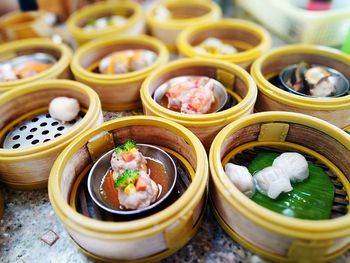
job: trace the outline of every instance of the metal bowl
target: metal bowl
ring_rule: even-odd
[[[134,215],[139,214],[143,212],[148,211],[154,208],[160,204],[169,196],[173,189],[175,185],[177,177],[177,171],[176,166],[174,162],[170,156],[163,150],[159,148],[152,145],[144,144],[137,144],[137,147],[141,153],[145,156],[146,160],[150,159],[161,162],[164,165],[169,182],[169,187],[163,197],[159,199],[148,207],[136,210],[130,210],[116,209],[105,202],[100,193],[100,186],[103,178],[111,167],[110,161],[113,153],[114,149],[108,152],[98,159],[91,169],[89,173],[87,182],[88,186],[88,191],[91,197],[96,204],[103,209],[111,213],[121,215]]]
[[[296,91],[287,84],[288,79],[290,79],[294,71],[297,67],[298,65],[295,64],[287,67],[282,70],[279,75],[279,79],[284,89],[289,92],[302,96],[307,97],[311,97],[315,98],[320,96],[314,96],[305,94],[301,92]],[[349,82],[348,80],[343,74],[336,70],[332,68],[324,66],[321,67],[323,67],[333,75],[335,75],[339,77],[339,81],[337,86],[336,87],[336,93],[332,96],[331,96],[327,98],[338,97],[343,96],[349,92]],[[322,98],[326,98],[328,97],[324,97]]]
[[[53,64],[57,62],[57,60],[54,56],[44,53],[34,53],[34,54],[19,56],[10,60],[9,62],[14,69],[18,68],[24,64],[29,62],[36,61],[46,64]]]
[[[186,81],[191,78],[196,77],[203,77],[208,78],[205,76],[179,76],[181,77],[176,77],[169,80],[164,83],[158,87],[155,91],[153,95],[153,99],[159,104],[161,105],[161,102],[163,97],[170,87],[176,84]],[[210,78],[210,79],[214,84],[214,88],[213,92],[215,97],[219,98],[219,102],[217,107],[218,108],[214,111],[217,112],[222,109],[225,105],[228,99],[228,95],[224,86],[218,81],[214,79]]]

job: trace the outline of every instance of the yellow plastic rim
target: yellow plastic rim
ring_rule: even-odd
[[[133,116],[131,117],[126,117],[107,122],[98,127],[85,132],[77,138],[59,155],[54,164],[49,177],[49,197],[52,205],[56,213],[68,228],[73,229],[81,234],[97,238],[103,236],[104,239],[114,239],[127,240],[149,236],[161,231],[179,219],[186,216],[198,204],[199,200],[203,197],[208,179],[208,163],[206,153],[198,138],[194,134],[184,127],[171,121],[156,117]],[[197,163],[195,170],[196,174],[187,190],[175,203],[161,211],[145,218],[126,222],[105,222],[92,219],[84,216],[72,209],[64,198],[60,189],[63,173],[68,162],[77,151],[86,144],[89,139],[99,134],[103,131],[108,131],[134,125],[149,125],[164,128],[174,132],[184,138],[195,152]],[[118,234],[117,236],[112,234]]]
[[[131,81],[144,79],[149,74],[162,64],[168,61],[169,57],[169,54],[165,45],[155,38],[143,35],[138,36],[130,36],[110,37],[106,37],[86,44],[79,48],[73,57],[71,67],[73,74],[82,80],[91,83],[102,85],[106,85],[118,83],[119,84],[127,84]],[[112,75],[94,73],[84,68],[80,64],[80,60],[89,54],[90,52],[108,47],[120,45],[120,44],[125,45],[126,44],[135,45],[143,45],[148,46],[150,50],[155,50],[158,56],[155,62],[143,69],[129,73]]]
[[[67,80],[47,80],[36,83],[28,84],[7,92],[0,96],[0,104],[6,103],[17,97],[34,92],[39,90],[54,89],[60,88],[61,89],[67,88],[69,90],[74,90],[87,96],[89,100],[89,107],[83,119],[73,128],[67,133],[53,140],[37,146],[31,146],[20,149],[6,149],[0,148],[0,158],[1,162],[12,162],[20,157],[26,158],[29,156],[46,156],[48,152],[53,152],[65,146],[71,141],[73,137],[77,136],[82,130],[93,127],[100,117],[101,109],[101,105],[97,94],[91,89],[85,85],[78,82]]]
[[[64,70],[68,68],[72,56],[72,52],[70,48],[64,44],[57,44],[49,39],[39,38],[33,38],[29,39],[19,40],[7,43],[0,46],[0,60],[3,60],[9,57],[17,51],[30,49],[35,48],[41,48],[50,49],[60,54],[58,61],[50,68],[34,76],[23,79],[18,80],[9,82],[4,82],[0,83],[0,93],[6,91],[11,88],[16,88],[21,85],[28,84],[38,80],[52,79],[60,75]]]
[[[258,205],[244,195],[234,186],[220,192],[227,202],[240,213],[255,224],[274,232],[289,236],[308,239],[311,235],[313,239],[325,239],[343,237],[350,234],[350,214],[335,219],[327,220],[319,220],[317,221],[289,218],[271,211]],[[220,152],[223,144],[230,135],[243,128],[257,123],[274,122],[278,121],[301,124],[307,126],[317,129],[331,136],[350,150],[350,140],[348,135],[340,129],[322,120],[302,114],[283,112],[263,112],[244,117],[226,126],[216,137],[213,142],[210,150],[209,159],[211,177],[216,189],[216,190],[225,188],[220,178],[224,177],[224,171],[221,162]],[[343,185],[349,192],[349,184],[348,182]]]
[[[89,5],[76,12],[70,16],[66,24],[68,29],[75,38],[79,41],[86,41],[101,37],[101,36],[121,33],[131,28],[143,19],[142,14],[142,9],[138,4],[131,1],[119,1],[117,2],[102,2]],[[129,10],[133,13],[127,20],[127,22],[122,26],[114,26],[101,30],[96,30],[88,32],[84,31],[84,29],[78,26],[79,22],[83,20],[88,20],[106,12],[112,13],[115,10],[119,10],[121,9]]]
[[[185,27],[194,23],[200,23],[206,21],[215,19],[219,19],[222,15],[221,9],[215,2],[211,1],[206,1],[194,0],[190,1],[184,0],[168,0],[155,5],[147,11],[146,17],[147,23],[152,27],[160,28],[177,29],[181,29]],[[204,15],[190,18],[182,19],[174,19],[170,18],[164,21],[157,20],[154,16],[155,11],[159,6],[163,6],[169,8],[176,6],[183,6],[189,8],[189,7],[200,8],[204,8],[209,11]]]
[[[223,20],[212,22],[212,21],[194,25],[186,28],[184,31],[182,31],[177,39],[177,47],[180,53],[188,57],[199,57],[219,59],[226,60],[235,63],[239,63],[250,62],[254,60],[261,55],[265,51],[270,48],[271,44],[271,38],[269,34],[265,29],[258,25],[254,23],[243,20],[237,19],[223,19]],[[202,54],[197,52],[194,48],[189,42],[191,36],[207,31],[213,30],[217,30],[224,29],[241,30],[256,36],[260,40],[259,44],[253,47],[238,53],[225,55],[219,54],[214,54],[206,53]]]
[[[349,66],[350,68],[350,56],[335,49],[327,47],[313,45],[299,44],[291,45],[284,47],[278,48],[263,55],[254,62],[251,68],[251,74],[257,84],[259,91],[279,102],[299,108],[314,110],[328,110],[345,109],[350,107],[350,95],[337,98],[308,98],[290,93],[279,88],[270,83],[266,77],[262,73],[262,68],[267,61],[288,55],[299,54],[310,54],[327,57],[333,60],[336,60]]]
[[[159,116],[167,118],[186,126],[206,126],[209,124],[217,124],[224,123],[237,117],[250,110],[251,107],[255,102],[257,94],[257,89],[254,82],[247,72],[238,66],[225,61],[210,59],[199,58],[197,59],[182,59],[172,62],[150,74],[148,78],[143,83],[141,89],[141,99],[144,106]],[[187,68],[199,66],[209,66],[214,68],[227,70],[241,79],[248,88],[247,95],[237,104],[229,109],[220,112],[198,115],[189,115],[180,113],[167,109],[156,102],[154,100],[149,92],[149,86],[155,81],[167,73],[172,72],[180,68]]]

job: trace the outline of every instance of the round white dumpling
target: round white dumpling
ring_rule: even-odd
[[[303,155],[300,154],[295,152],[288,152],[282,154],[275,159],[273,163],[273,166],[281,169],[288,175],[289,179],[293,182],[300,182],[308,178],[309,174],[308,163]]]
[[[230,163],[225,164],[225,172],[226,174],[234,185],[243,193],[247,196],[252,197],[253,196],[255,192],[255,188],[252,176],[248,170],[245,166],[241,166]]]
[[[263,194],[273,199],[275,199],[283,192],[287,193],[293,189],[290,182],[288,175],[281,169],[277,167],[272,166],[263,169],[254,175],[254,179],[257,190]]]
[[[50,102],[49,109],[49,113],[51,117],[60,121],[65,122],[71,121],[76,118],[80,111],[80,108],[78,100],[76,99],[65,97],[56,97]]]

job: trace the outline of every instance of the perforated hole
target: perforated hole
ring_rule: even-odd
[[[18,143],[16,144],[15,144],[11,147],[14,149],[16,149],[20,147],[20,144]]]
[[[28,140],[32,139],[34,136],[33,135],[29,135],[25,138]]]
[[[35,144],[39,143],[39,140],[36,139],[32,141],[31,144],[35,145]]]
[[[39,125],[42,127],[43,127],[47,126],[47,122],[44,122]]]
[[[49,133],[49,130],[44,130],[42,133],[42,135],[45,135]]]
[[[37,128],[33,127],[35,128],[30,129],[30,132],[36,132],[37,130]]]
[[[45,118],[51,118],[51,115],[49,114],[44,115],[47,117]]]
[[[24,130],[28,127],[27,126],[23,126],[18,129],[22,131]]]
[[[33,122],[37,122],[39,119],[36,117],[31,120]]]
[[[15,135],[12,139],[15,140],[17,140],[21,137],[19,135]]]
[[[56,129],[59,131],[61,131],[65,129],[63,128],[65,127],[61,126]]]
[[[58,133],[53,136],[56,138],[62,135],[61,133]]]
[[[56,126],[60,123],[56,121],[51,124],[52,126]]]

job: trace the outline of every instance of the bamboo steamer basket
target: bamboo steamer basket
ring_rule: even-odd
[[[279,73],[284,67],[303,61],[311,63],[324,65],[335,69],[342,73],[346,78],[350,79],[350,69],[349,71],[350,61],[349,56],[334,49],[319,46],[309,45],[291,45],[285,47],[279,48],[269,52],[262,56],[253,63],[251,70],[251,74],[257,84],[259,91],[256,106],[257,112],[268,111],[285,111],[302,113],[314,116],[327,121],[339,127],[344,128],[350,125],[350,96],[348,95],[336,98],[311,98],[295,95],[287,92],[271,84],[268,80]]]
[[[52,29],[48,23],[45,20],[48,13],[42,11],[22,12],[18,11],[14,11],[2,16],[0,19],[0,42],[4,42],[27,38],[42,37],[49,37],[52,33]]]
[[[169,58],[168,52],[165,46],[157,39],[147,36],[125,36],[123,37],[108,37],[89,43],[78,49],[72,59],[71,68],[76,80],[86,84],[93,88],[98,94],[101,100],[103,109],[110,111],[121,111],[139,108],[141,105],[139,90],[142,82],[150,73],[167,62]],[[149,66],[143,69],[129,73],[114,75],[108,75],[95,73],[90,70],[91,66],[96,64],[101,59],[112,52],[129,49],[138,49],[138,48],[150,50],[156,53],[158,56],[155,62]]]
[[[51,203],[57,215],[63,223],[72,240],[89,256],[97,260],[113,262],[144,262],[157,261],[172,254],[190,240],[197,231],[201,221],[206,201],[206,190],[208,179],[208,164],[205,150],[198,139],[187,129],[182,126],[171,121],[156,117],[133,116],[110,121],[94,129],[85,132],[70,144],[58,157],[51,171],[49,182],[49,195]],[[174,202],[162,210],[142,218],[130,221],[122,220],[118,222],[97,220],[77,212],[74,205],[69,205],[72,194],[75,194],[75,184],[79,179],[81,173],[87,173],[93,162],[106,152],[127,139],[132,139],[138,142],[152,144],[161,147],[184,162],[191,171],[191,183],[181,196]]]
[[[349,177],[350,173],[349,163],[350,140],[348,135],[340,129],[322,120],[304,114],[281,112],[264,112],[245,117],[232,123],[223,129],[214,140],[210,150],[209,159],[212,184],[210,194],[214,212],[220,224],[231,237],[257,254],[263,257],[276,262],[323,262],[328,261],[340,255],[350,248],[350,219],[348,198],[350,193]],[[222,165],[234,156],[260,146],[304,152],[327,166],[333,173],[332,181],[337,180],[335,198],[333,204],[342,205],[343,212],[340,217],[324,220],[306,220],[287,217],[269,210],[257,204],[242,193],[233,185],[225,173]]]
[[[229,123],[241,117],[252,113],[257,94],[257,89],[254,82],[247,72],[240,67],[224,61],[209,59],[201,59],[182,59],[168,64],[152,73],[144,82],[141,89],[141,98],[145,114],[163,117],[174,121],[183,125],[192,131],[201,141],[205,147],[209,150],[211,142],[220,130]],[[216,79],[224,85],[229,95],[237,99],[238,103],[228,109],[219,112],[207,114],[190,115],[177,112],[168,109],[158,104],[152,97],[155,90],[163,83],[172,78],[183,75],[201,75]]]
[[[70,78],[71,74],[69,68],[69,64],[72,56],[72,52],[70,48],[64,44],[57,44],[48,39],[36,38],[32,39],[28,39],[20,40],[0,45],[0,61],[4,61],[15,57],[20,55],[24,55],[31,54],[35,52],[41,52],[49,54],[57,58],[57,62],[53,66],[46,70],[34,76],[23,79],[18,80],[9,82],[0,82],[0,93],[2,93],[14,89],[23,85],[48,79],[61,78],[66,79]]]
[[[180,0],[169,0],[165,1],[162,1],[150,8],[146,15],[146,21],[152,35],[164,42],[170,51],[176,51],[176,40],[181,31],[190,25],[199,24],[206,22],[213,22],[218,20],[221,18],[222,14],[220,7],[213,1],[206,1],[196,0],[192,1]],[[164,21],[155,18],[155,10],[161,6],[163,6],[171,12],[174,18],[170,18]]]
[[[249,69],[251,63],[269,49],[271,45],[271,38],[268,32],[260,26],[254,23],[238,19],[225,19],[213,22],[211,21],[190,26],[181,32],[177,40],[177,48],[180,54],[187,57],[198,57],[219,59],[237,64],[246,69]],[[237,53],[225,55],[205,53],[198,53],[194,47],[210,37],[214,37],[225,41],[229,44],[231,44],[238,49]]]
[[[11,187],[19,189],[32,189],[46,187],[50,170],[54,161],[58,155],[78,134],[103,122],[101,107],[97,94],[90,88],[80,83],[67,80],[47,80],[36,83],[32,83],[18,88],[5,93],[0,96],[0,140],[1,144],[0,153],[0,181]],[[51,100],[59,96],[65,96],[75,98],[79,101],[81,107],[85,114],[80,121],[67,132],[59,137],[47,142],[27,147],[19,148],[4,148],[2,145],[7,134],[15,129],[16,125],[23,122],[27,119],[42,113],[48,112],[48,106]]]
[[[107,36],[111,37],[123,35],[135,36],[144,33],[145,29],[145,23],[140,5],[132,1],[111,1],[107,2],[102,2],[89,5],[77,11],[71,15],[67,21],[67,28],[79,46],[92,40]],[[106,29],[101,29],[90,32],[85,31],[82,27],[87,24],[90,19],[106,16],[110,16],[111,15],[120,15],[128,18],[127,22],[121,26],[113,26]]]

